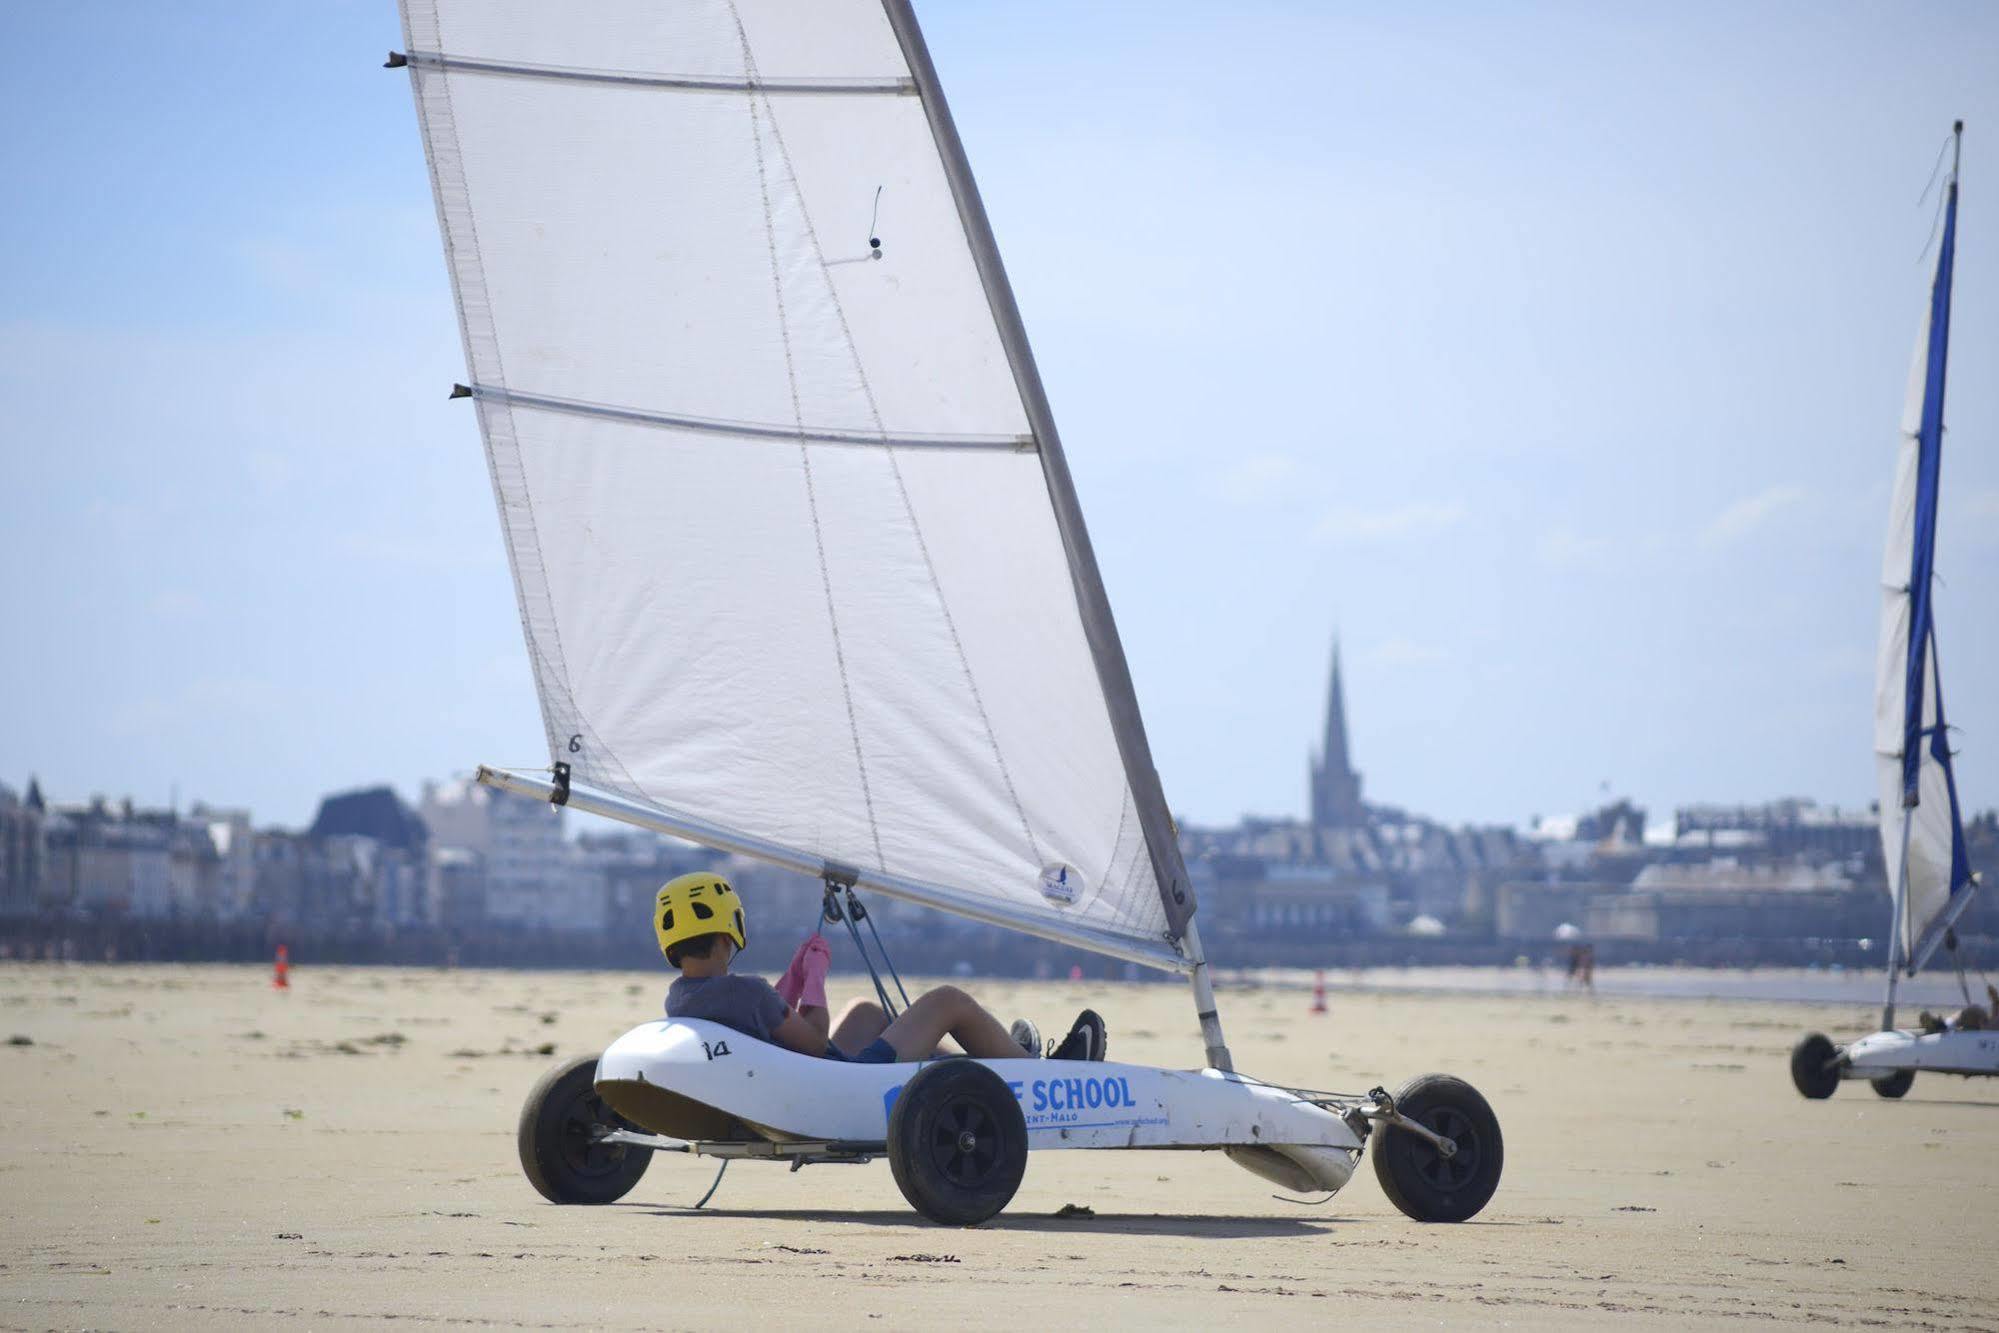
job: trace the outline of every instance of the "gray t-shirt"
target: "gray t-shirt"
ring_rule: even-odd
[[[711,978],[680,977],[672,982],[664,1002],[668,1017],[711,1020],[763,1041],[773,1041],[773,1031],[782,1021],[790,1008],[770,984],[759,976],[726,974]]]

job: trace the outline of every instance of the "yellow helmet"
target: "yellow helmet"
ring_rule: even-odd
[[[739,950],[746,946],[745,916],[740,898],[726,879],[712,872],[694,872],[676,878],[664,885],[657,894],[654,919],[658,942],[663,954],[672,946],[700,936],[718,933],[729,935]]]

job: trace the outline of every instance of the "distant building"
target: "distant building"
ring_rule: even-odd
[[[1802,855],[1836,859],[1879,856],[1879,831],[1874,811],[1821,806],[1806,798],[1789,798],[1760,804],[1744,805],[1701,804],[1682,807],[1675,812],[1676,844],[1681,847],[1708,850],[1756,849],[1777,856]]]
[[[214,914],[221,919],[236,919],[251,913],[256,883],[255,834],[248,810],[215,808],[196,803],[188,817],[189,821],[204,828],[217,857],[213,907]]]
[[[163,828],[168,841],[168,916],[211,917],[219,915],[222,859],[205,824],[175,820]]]
[[[1549,881],[1518,881],[1499,884],[1494,896],[1493,933],[1498,940],[1527,942],[1552,940],[1563,925],[1580,929],[1589,916],[1591,904],[1600,898],[1619,892],[1617,886],[1601,883],[1553,880]]]
[[[1593,844],[1607,851],[1636,851],[1643,847],[1647,821],[1647,811],[1626,798],[1608,804],[1579,818],[1574,836],[1577,841]]]
[[[24,797],[18,796],[10,789],[0,784],[0,913],[32,913],[40,905],[46,865],[45,823],[46,807],[38,783],[31,777]]]
[[[377,786],[323,797],[309,835],[320,840],[341,836],[365,837],[385,846],[413,853],[420,852],[426,847],[429,836],[424,820],[388,786]]]
[[[601,929],[607,916],[601,878],[587,874],[563,835],[562,809],[539,800],[501,791],[467,780],[426,784],[420,812],[437,848],[457,848],[477,853],[484,867],[486,920],[493,924],[551,928],[559,930]]]
[[[322,920],[330,904],[329,877],[320,844],[309,835],[268,829],[257,836],[254,847],[254,875],[251,902],[253,914],[281,925],[295,925]]]
[[[353,834],[316,838],[325,875],[326,904],[351,928],[366,926],[420,926],[432,923],[427,852],[390,845],[364,835]]]
[[[171,835],[168,827],[156,820],[138,818],[129,800],[116,810],[97,797],[87,806],[58,807],[51,812],[44,827],[48,859],[43,902],[60,909],[99,915],[167,916],[172,902]]]
[[[424,820],[388,786],[376,786],[328,796],[322,800],[314,821],[292,863],[299,878],[286,888],[293,893],[300,920],[321,922],[345,928],[419,926],[434,923],[436,914],[430,892],[429,851],[430,833]]]
[[[1310,765],[1311,822],[1319,830],[1347,830],[1367,828],[1368,820],[1361,794],[1361,777],[1352,767],[1349,752],[1338,641],[1334,643],[1322,742]]]
[[[644,934],[658,890],[667,881],[690,870],[714,867],[721,858],[715,853],[635,828],[582,833],[572,853],[577,875],[590,877],[601,889],[605,926],[614,933]]]
[[[1250,817],[1225,828],[1181,827],[1181,845],[1204,906],[1237,928],[1252,933],[1366,935],[1399,929],[1424,916],[1446,923],[1489,922],[1494,886],[1516,871],[1528,849],[1511,829],[1452,828],[1390,807],[1366,804],[1350,752],[1339,647],[1334,643],[1321,741],[1310,758],[1309,815],[1305,820]]]
[[[1886,928],[1878,896],[1871,891],[1839,889],[1716,892],[1710,891],[1630,891],[1594,898],[1583,926],[1587,937],[1602,940],[1718,942],[1734,940],[1791,941],[1878,937]]]
[[[484,857],[475,850],[454,846],[435,846],[431,852],[430,873],[433,899],[438,913],[438,924],[454,932],[469,931],[485,925],[487,918],[487,885]]]
[[[1320,864],[1269,862],[1257,857],[1222,857],[1206,859],[1190,871],[1196,895],[1219,925],[1243,932],[1305,936],[1346,937],[1372,935],[1385,931],[1391,924],[1389,885],[1384,878],[1346,875]]]

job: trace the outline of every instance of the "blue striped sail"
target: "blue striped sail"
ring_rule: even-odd
[[[1875,729],[1883,854],[1896,906],[1891,962],[1913,975],[1926,961],[1972,897],[1976,883],[1967,856],[1941,686],[1934,607],[1934,563],[1958,192],[1955,173],[1949,182],[1942,239],[1925,327],[1919,340],[1904,411],[1882,578],[1882,621],[1877,661]]]

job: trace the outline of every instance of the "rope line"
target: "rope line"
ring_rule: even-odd
[[[883,965],[887,968],[906,1009],[910,1003],[909,997],[889,954],[882,942],[875,926],[872,913],[863,909],[863,919],[867,921],[870,934],[874,941],[875,947],[880,954]],[[854,897],[853,892],[850,888],[847,892],[851,904]]]
[[[899,1012],[890,999],[850,911],[843,909],[835,886],[828,882],[822,913],[845,924],[856,950],[867,969],[884,1012],[892,1020]],[[850,901],[853,893],[848,889]],[[906,992],[903,998],[907,1004]],[[884,962],[887,956],[884,950]]]

